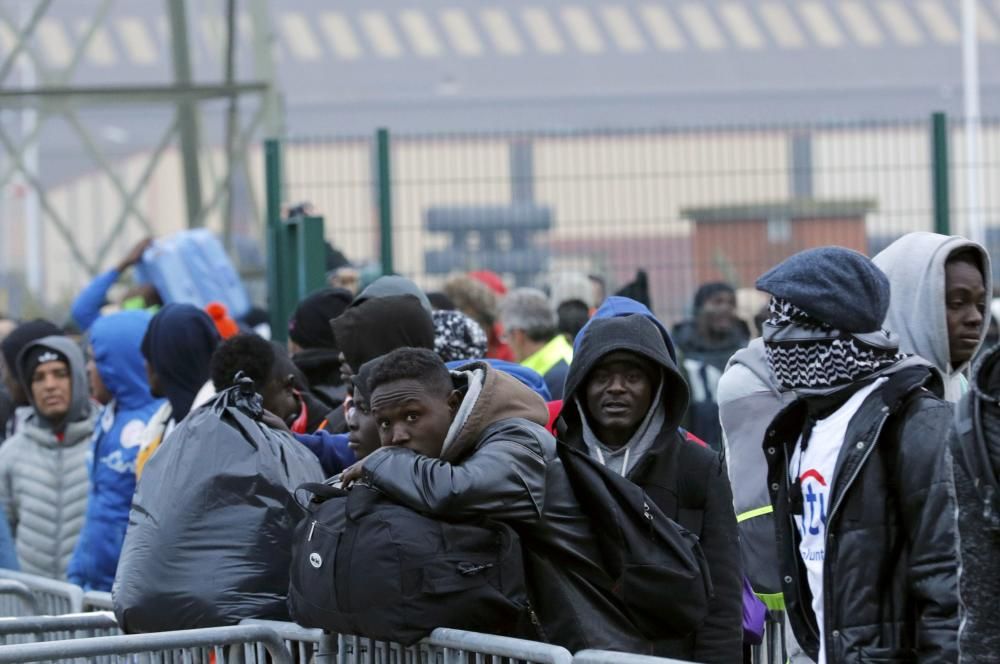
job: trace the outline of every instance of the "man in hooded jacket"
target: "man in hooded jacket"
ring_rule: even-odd
[[[898,336],[900,352],[918,355],[931,363],[943,379],[946,400],[956,402],[968,389],[968,381],[965,376],[972,360],[985,340],[989,327],[989,300],[992,293],[990,256],[981,245],[959,236],[948,236],[926,232],[914,232],[901,237],[871,260],[889,277],[891,295],[885,327]]]
[[[162,403],[150,394],[140,347],[151,317],[148,312],[138,310],[115,313],[98,318],[89,333],[96,376],[92,376],[92,389],[105,390],[111,398],[100,413],[93,441],[90,468],[90,491],[85,522],[68,570],[69,580],[87,590],[110,591],[115,576],[135,487],[135,460],[146,424]]]
[[[33,410],[16,434],[0,448],[0,500],[14,533],[21,571],[64,581],[71,557],[84,521],[89,485],[87,474],[88,441],[94,433],[96,410],[90,400],[84,357],[78,346],[66,337],[50,336],[28,343],[20,352],[17,363],[23,386]]]
[[[141,351],[146,363],[151,396],[166,398],[166,402],[156,411],[143,432],[141,445],[136,462],[136,476],[140,479],[144,464],[192,408],[205,402],[215,392],[210,380],[210,366],[211,358],[220,341],[220,336],[211,318],[202,310],[190,304],[169,304],[162,308],[151,320],[141,344]]]
[[[997,599],[1000,595],[1000,347],[995,347],[986,353],[973,374],[969,392],[958,402],[954,428],[949,437],[954,487],[957,503],[958,551],[962,565],[960,571],[960,594],[963,610],[959,636],[961,664],[994,662],[1000,652],[1000,613],[997,609]]]
[[[762,447],[768,462],[768,483],[775,516],[777,550],[789,623],[799,644],[814,661],[833,664],[877,661],[948,662],[957,661],[958,604],[955,512],[945,443],[952,421],[952,407],[938,398],[941,388],[938,376],[924,359],[900,354],[896,337],[882,328],[890,298],[889,280],[865,255],[839,247],[822,247],[797,253],[762,276],[756,286],[772,296],[763,338],[769,367],[782,390],[794,390],[799,398],[779,413],[765,432]]]
[[[372,408],[383,446],[343,473],[345,484],[361,479],[393,500],[425,514],[452,519],[487,517],[511,524],[524,543],[526,580],[540,638],[575,651],[591,648],[645,653],[649,648],[613,596],[608,577],[601,568],[595,532],[576,499],[550,433],[545,428],[549,416],[542,398],[515,378],[483,362],[472,362],[449,375],[439,357],[429,350],[406,348],[389,353],[378,363],[369,382]],[[449,386],[441,396],[432,395],[427,384],[442,373]]]
[[[677,429],[688,403],[688,387],[669,354],[661,330],[644,315],[635,314],[594,320],[581,332],[567,378],[565,397],[558,427],[562,440],[640,486],[666,515],[699,537],[711,574],[714,591],[707,618],[699,629],[683,638],[655,644],[651,654],[701,662],[735,663],[742,658],[742,578],[735,516],[725,464],[720,454],[687,439]]]

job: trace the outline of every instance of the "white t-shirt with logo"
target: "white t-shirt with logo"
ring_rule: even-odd
[[[814,425],[805,453],[801,452],[801,436],[796,446],[789,467],[789,477],[793,483],[797,476],[801,482],[804,514],[793,517],[801,537],[799,551],[807,572],[807,580],[812,596],[812,607],[820,633],[820,642],[818,664],[826,664],[824,635],[823,586],[827,516],[831,507],[829,499],[837,461],[850,422],[866,398],[887,379],[881,378],[855,393],[837,410]]]

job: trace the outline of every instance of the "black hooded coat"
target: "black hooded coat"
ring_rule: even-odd
[[[736,520],[725,462],[721,454],[686,439],[677,429],[688,404],[688,388],[669,354],[661,331],[642,314],[619,317],[593,320],[581,333],[567,379],[563,408],[558,424],[561,439],[577,449],[598,457],[585,440],[580,404],[586,412],[585,388],[588,376],[602,358],[615,351],[627,351],[638,356],[645,365],[652,364],[660,369],[663,385],[659,392],[664,411],[663,423],[650,446],[629,464],[624,476],[644,489],[664,514],[698,536],[707,559],[715,592],[705,624],[685,638],[651,643],[649,654],[701,662],[731,663],[742,660],[742,572]]]

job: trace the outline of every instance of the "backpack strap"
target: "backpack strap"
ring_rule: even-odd
[[[678,477],[677,483],[678,495],[678,520],[683,527],[700,537],[704,518],[704,509],[707,497],[707,478],[715,461],[714,455],[705,455],[697,444],[678,434],[676,443],[680,446],[677,458],[677,466],[674,470]]]

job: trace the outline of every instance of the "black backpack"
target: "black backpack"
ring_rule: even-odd
[[[393,502],[373,488],[357,483],[347,492],[324,484],[306,484],[299,488],[314,494],[309,516],[300,523],[293,539],[288,602],[291,618],[300,625],[345,634],[354,634],[411,645],[439,627],[513,635],[526,624],[528,608],[520,539],[510,527],[494,521],[452,523],[433,519]]]
[[[697,537],[664,514],[639,486],[609,470],[589,456],[559,442],[558,453],[580,505],[591,520],[596,533],[604,570],[612,580],[611,592],[620,600],[629,618],[646,638],[655,640],[682,637],[700,626],[707,614],[713,592],[709,569]]]

